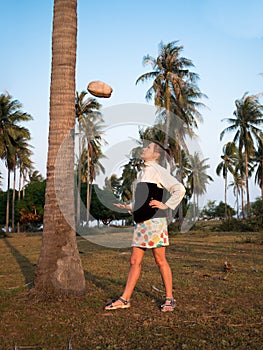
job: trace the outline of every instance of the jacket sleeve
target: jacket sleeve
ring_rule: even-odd
[[[184,186],[164,168],[158,165],[157,164],[157,170],[159,174],[160,178],[160,184],[169,192],[171,196],[170,197],[166,202],[165,204],[170,208],[173,210],[179,205],[182,200],[184,196],[186,191]]]

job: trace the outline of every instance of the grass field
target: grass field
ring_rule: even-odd
[[[118,297],[124,286],[129,266],[130,248],[106,248],[92,243],[81,237],[77,238],[87,282],[87,294],[80,298],[61,298],[54,301],[42,301],[32,300],[27,296],[33,282],[34,268],[38,258],[41,242],[41,235],[17,235],[0,239],[0,349],[41,349],[56,350],[69,349],[73,350],[98,349],[151,349],[155,350],[178,349],[190,350],[197,349],[239,349],[258,350],[263,349],[263,256],[262,233],[225,233],[220,232],[212,233],[206,230],[181,234],[171,238],[167,256],[173,271],[174,289],[177,305],[175,313],[161,313],[159,307],[163,300],[163,287],[159,273],[150,251],[146,252],[141,276],[132,299],[132,307],[126,310],[104,311],[104,306],[109,299]],[[229,272],[224,271],[225,260],[232,264]]]

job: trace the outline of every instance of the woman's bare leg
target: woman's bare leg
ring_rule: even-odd
[[[130,267],[129,271],[125,288],[123,294],[120,296],[125,300],[130,300],[132,294],[137,282],[140,275],[142,262],[145,251],[142,249],[137,247],[133,247],[131,256],[130,261]],[[120,300],[116,300],[113,304],[113,306],[115,306],[122,303]]]
[[[172,288],[172,274],[171,269],[166,259],[165,253],[166,249],[166,247],[161,247],[157,248],[153,248],[153,254],[156,262],[159,268],[166,291],[166,298],[171,298],[173,297]]]
[[[128,300],[131,298],[132,294],[140,275],[143,257],[144,257],[145,250],[142,249],[137,247],[133,247],[132,250],[132,254],[130,260],[130,267],[128,276],[125,288],[123,293],[122,296],[123,299]]]

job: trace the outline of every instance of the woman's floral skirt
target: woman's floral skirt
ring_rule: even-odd
[[[147,220],[141,223],[136,223],[134,229],[133,240],[131,246],[135,247],[148,248],[155,248],[169,245],[168,231],[167,226],[167,218],[155,218],[153,219]]]

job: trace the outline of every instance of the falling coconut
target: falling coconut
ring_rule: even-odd
[[[113,90],[112,89],[109,85],[101,81],[93,81],[88,84],[87,89],[91,95],[98,97],[108,98],[110,97]]]

